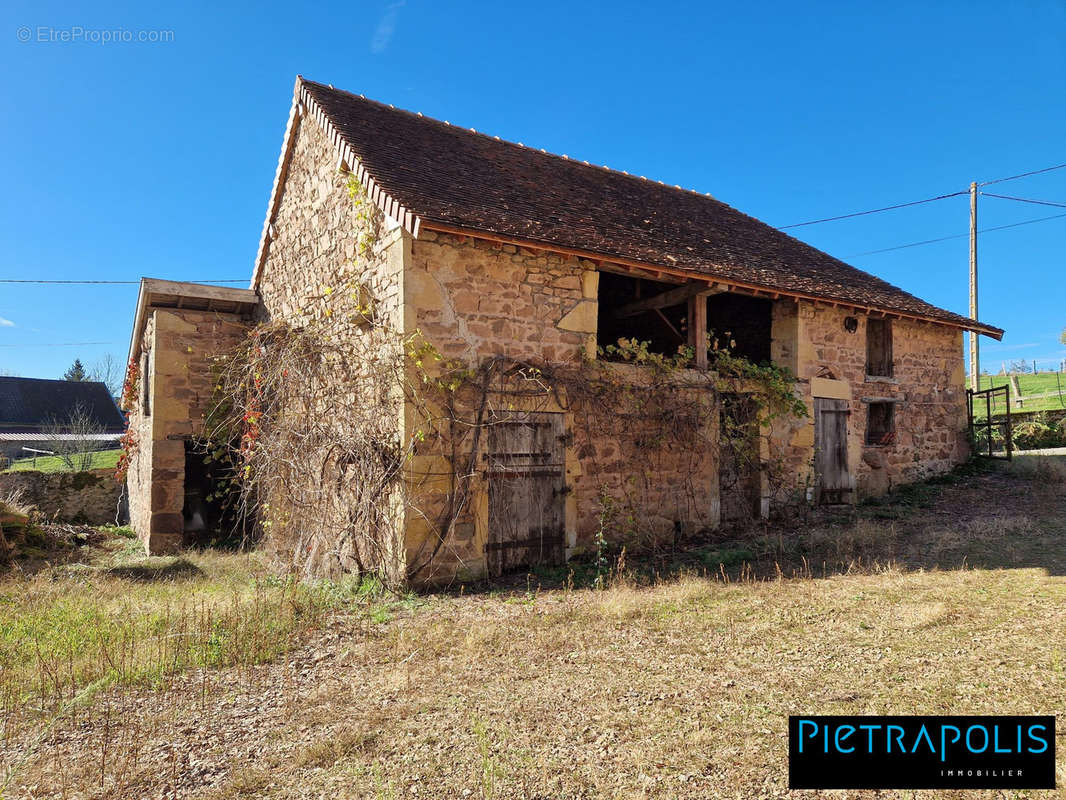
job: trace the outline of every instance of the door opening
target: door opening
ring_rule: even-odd
[[[817,484],[818,502],[822,504],[840,504],[850,502],[852,494],[851,480],[848,468],[847,435],[847,423],[850,413],[849,402],[845,400],[824,398],[814,398],[815,426],[815,469]]]
[[[561,564],[565,559],[565,480],[563,435],[564,431],[563,414],[507,412],[489,423],[487,431],[487,464],[489,513],[486,552],[488,571],[493,577],[515,569],[541,565]]]

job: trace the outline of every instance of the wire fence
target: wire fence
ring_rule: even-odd
[[[1059,370],[1038,372],[1014,372],[995,375],[981,375],[977,383],[976,392],[1003,386],[1008,388],[1007,395],[995,394],[991,412],[995,416],[1006,414],[1008,404],[1011,412],[1018,413],[1048,411],[1066,411],[1066,372]]]

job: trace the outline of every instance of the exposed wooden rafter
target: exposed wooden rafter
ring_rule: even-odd
[[[613,316],[617,318],[625,318],[649,311],[679,305],[698,295],[706,296],[717,292],[717,290],[709,290],[706,284],[701,282],[693,282],[651,297],[622,305],[613,311]]]

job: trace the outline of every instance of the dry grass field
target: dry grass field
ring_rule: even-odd
[[[863,506],[854,520],[810,520],[800,527],[706,544],[615,575],[607,589],[575,588],[588,582],[547,574],[531,576],[510,587],[478,587],[429,596],[389,597],[367,584],[300,586],[268,578],[256,555],[190,554],[180,562],[140,561],[121,538],[87,563],[7,578],[0,586],[1,797],[400,798],[784,797],[786,790],[786,722],[789,713],[1058,713],[1066,698],[1066,464],[1026,457],[1011,467],[908,489],[886,503]]]

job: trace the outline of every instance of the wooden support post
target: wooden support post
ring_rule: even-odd
[[[707,293],[701,293],[689,299],[688,311],[689,333],[689,344],[695,349],[695,365],[697,369],[706,369],[708,364],[706,340],[707,328]]]
[[[969,269],[969,317],[976,322],[978,318],[977,242],[977,182],[972,182],[970,188],[970,246]],[[972,330],[969,333],[969,359],[970,381],[972,388],[979,388],[979,382],[980,378],[978,333]]]

